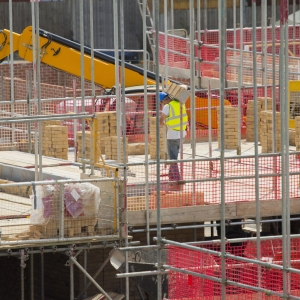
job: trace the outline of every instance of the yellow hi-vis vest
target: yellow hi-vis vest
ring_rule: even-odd
[[[173,100],[168,104],[169,106],[169,115],[166,119],[165,122],[168,127],[176,131],[180,131],[181,129],[186,130],[186,128],[188,120],[188,116],[186,112],[186,109],[184,104],[182,104],[182,113],[180,116],[180,102],[175,100]],[[182,117],[182,118],[180,121],[180,117]]]

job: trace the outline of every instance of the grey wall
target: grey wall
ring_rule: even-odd
[[[207,13],[203,10],[201,10],[200,15],[201,30],[206,29],[219,29],[218,18],[218,9],[207,9]],[[181,28],[185,29],[189,32],[190,12],[186,10],[184,11],[174,11],[174,28]],[[252,7],[245,7],[244,16],[244,21],[245,27],[252,27]],[[234,13],[233,9],[227,9],[227,28],[234,28]],[[261,7],[257,5],[256,10],[256,16],[257,22],[256,26],[261,26]],[[267,10],[267,17],[268,25],[271,25],[270,20],[272,16],[272,7],[268,5]],[[236,10],[236,26],[239,27],[240,21],[240,10],[239,6]],[[278,6],[276,10],[276,15],[275,19],[279,20],[280,7]],[[293,7],[289,5],[289,14],[293,14]],[[163,30],[163,19],[160,24],[161,26],[160,30]],[[195,10],[195,22],[197,19],[197,10]],[[296,9],[300,9],[298,4]]]
[[[70,39],[70,29],[71,15],[70,13],[71,1],[59,1],[57,2],[43,2],[39,4],[40,27],[46,30],[57,34]],[[21,33],[24,28],[32,24],[31,11],[31,3],[27,2],[21,2],[17,3],[12,3],[13,32]],[[1,14],[0,23],[0,29],[4,28],[9,29],[9,3],[0,3],[0,10]]]
[[[63,0],[65,1],[45,2],[39,2],[39,26],[43,29],[68,39],[72,39],[78,42],[80,41],[80,13],[79,0]],[[114,49],[113,1],[109,0],[93,0],[94,36],[94,42],[95,48],[108,49]],[[136,0],[124,0],[124,26],[122,26],[124,30],[124,39],[125,49],[142,49],[142,18]],[[32,24],[31,13],[31,3],[12,3],[13,19],[13,31],[19,33],[26,27]],[[90,46],[90,1],[86,0],[83,3],[84,27],[84,35],[85,45]],[[0,3],[0,10],[1,14],[0,23],[0,29],[9,29],[9,3]]]
[[[61,0],[63,1],[41,2],[39,4],[40,28],[66,38],[80,42],[80,15],[79,0]],[[113,0],[93,0],[94,36],[94,44],[96,49],[114,49],[113,9]],[[122,27],[124,30],[124,45],[125,49],[142,49],[142,18],[137,4],[137,0],[124,0],[124,23]],[[18,3],[12,3],[13,9],[13,31],[21,33],[24,28],[32,24],[31,13],[31,3],[20,2]],[[218,9],[208,9],[207,11],[201,10],[201,29],[216,29],[219,27],[218,22]],[[90,46],[90,0],[83,0],[84,30],[84,40],[85,45]],[[176,10],[174,13],[174,22],[175,28],[186,29],[189,33],[189,22],[190,16],[188,10]],[[0,10],[1,14],[0,23],[0,29],[9,28],[9,3],[0,3]],[[245,7],[246,25],[251,26],[252,7]],[[233,28],[233,10],[228,8],[227,15],[228,28]],[[256,14],[257,22],[257,26],[261,26],[261,7],[257,6]],[[162,14],[160,20],[160,30],[164,30],[164,22]],[[236,21],[238,27],[239,19],[239,7],[236,12],[237,16]],[[271,5],[268,8],[268,18],[271,18]],[[279,7],[277,7],[277,15],[276,19],[279,19]],[[195,10],[195,22],[197,19],[196,14],[198,10]],[[292,5],[288,9],[292,14]],[[300,9],[297,5],[296,9]]]

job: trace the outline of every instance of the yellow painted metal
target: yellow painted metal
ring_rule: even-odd
[[[40,37],[40,43],[41,47],[40,52],[41,58],[41,62],[58,69],[79,77],[81,76],[81,52],[56,42],[50,41],[44,37]],[[115,65],[95,58],[94,61],[94,83],[100,85],[104,88],[112,88],[115,84]],[[19,43],[19,56],[28,61],[33,61],[32,50],[32,27],[29,26],[25,28],[20,36]],[[128,87],[140,85],[144,85],[144,76],[132,70],[125,68],[125,86]],[[88,55],[84,55],[84,79],[91,81],[91,57]],[[155,84],[155,80],[148,79],[147,84],[151,85]]]
[[[208,99],[206,98],[195,97],[195,104],[196,110],[195,115],[197,124],[204,127],[204,128],[208,128],[209,126],[208,113]],[[217,110],[214,108],[220,106],[220,100],[218,99],[211,99],[211,123],[212,129],[216,129],[218,128],[217,115]],[[186,102],[186,106],[188,115],[190,120],[190,97]],[[226,100],[224,100],[224,104],[225,106],[229,106],[231,105],[230,101]]]
[[[10,55],[10,31],[5,29],[1,31],[0,32],[0,61],[9,55]],[[13,40],[13,52],[17,51],[18,49],[19,43],[19,39],[20,35],[16,33],[13,32],[12,34]]]
[[[290,105],[291,101],[290,103],[291,92],[296,92],[300,93],[300,81],[289,81],[289,87],[288,100],[289,106],[288,104],[289,110],[289,114],[290,112]],[[290,117],[289,122],[289,128],[295,128],[295,119],[291,119]]]

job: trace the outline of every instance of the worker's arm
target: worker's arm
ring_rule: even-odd
[[[165,124],[165,120],[169,115],[169,105],[164,105],[161,112],[160,119],[160,124],[161,126]]]
[[[110,100],[108,100],[105,105],[105,107],[104,111],[109,111],[110,109]]]
[[[161,126],[165,124],[165,120],[167,116],[163,113],[161,113],[160,118],[160,124]]]

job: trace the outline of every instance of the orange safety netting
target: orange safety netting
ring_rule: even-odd
[[[169,291],[167,299],[186,300],[209,300],[222,299],[222,284],[217,280],[222,278],[222,273],[221,260],[219,256],[182,248],[175,246],[168,246],[168,259],[167,264],[173,267],[205,275],[210,277],[203,278],[179,272],[171,271],[168,276]],[[225,274],[227,282],[226,287],[226,299],[237,299],[241,300],[256,299],[282,299],[279,294],[283,294],[283,287],[284,283],[282,270],[271,268],[267,266],[258,266],[258,264],[239,261],[228,257],[225,262]],[[277,240],[261,241],[260,249],[261,253],[259,260],[264,262],[282,266],[282,240]],[[226,244],[226,252],[230,253],[236,256],[254,259],[257,259],[256,250],[256,242],[250,241],[244,243]],[[288,282],[287,287],[290,296],[299,297],[300,293],[300,274],[291,271],[288,275]],[[291,268],[300,269],[300,262],[299,239],[291,239],[290,264]],[[207,245],[203,247],[220,252],[220,245]],[[232,282],[247,285],[247,287],[241,286],[235,286],[229,283]],[[255,291],[255,288],[261,288],[262,292]],[[278,294],[278,295],[271,295],[270,291]]]

